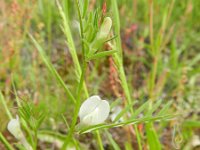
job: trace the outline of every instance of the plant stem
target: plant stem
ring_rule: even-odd
[[[0,92],[0,100],[2,103],[7,114],[10,120],[11,119],[13,118],[11,113],[8,108],[4,97],[1,91]]]
[[[119,51],[118,54],[114,54],[114,58],[116,65],[118,68],[118,70],[119,76],[121,80],[121,84],[123,89],[125,93],[126,98],[128,103],[128,105],[130,105],[132,100],[126,77],[123,65],[123,56],[121,43],[120,32],[120,22],[118,9],[117,2],[116,0],[111,0],[112,4],[112,8],[114,16],[113,19],[114,17],[115,30],[115,34],[117,34],[116,43],[116,49],[120,50]],[[137,125],[134,125],[135,131],[136,129],[136,135],[137,139],[140,150],[142,150],[141,140],[140,139],[140,135],[137,128]],[[132,114],[134,113],[133,108],[130,109],[131,113]]]
[[[83,67],[81,78],[78,86],[77,95],[77,99],[75,107],[74,114],[70,129],[68,134],[62,147],[62,150],[65,150],[67,145],[69,142],[69,141],[73,134],[75,129],[76,121],[77,123],[78,114],[80,106],[81,100],[80,102],[81,92],[83,86],[85,73],[87,68],[87,62],[84,62]]]
[[[139,133],[137,125],[135,123],[134,127],[135,133],[136,131],[136,137],[138,142],[139,150],[142,150],[142,146],[141,142],[140,133]]]
[[[153,31],[153,0],[149,0],[149,15],[150,21],[149,25],[150,33],[150,39],[151,45],[152,45],[154,41],[153,38],[154,40]]]
[[[149,88],[148,93],[149,91],[149,96],[150,100],[149,107],[148,109],[150,110],[152,109],[153,101],[155,101],[154,91],[156,78],[158,65],[158,61],[160,53],[159,49],[160,47],[160,40],[159,36],[154,42],[154,37],[153,18],[153,0],[149,0],[149,19],[150,17],[149,23],[150,41],[150,45],[152,53],[153,59],[152,69],[150,74],[149,83]],[[155,130],[152,122],[148,122],[146,125],[147,140],[149,147],[150,150],[154,150],[155,149],[160,150],[161,148],[159,139],[158,135]],[[155,140],[152,140],[153,139]]]
[[[48,50],[49,54],[48,52],[49,55],[51,51],[50,52],[51,48],[52,34],[52,10],[51,6],[52,4],[51,3],[47,5],[47,27],[48,41]]]
[[[154,58],[152,71],[150,77],[150,83],[149,96],[151,101],[153,102],[154,100],[154,92],[155,82],[157,71],[158,61],[157,54]]]
[[[67,137],[63,145],[62,150],[63,148],[65,149],[69,141],[69,139],[72,135],[74,131],[78,116],[78,114],[80,106],[81,101],[80,101],[82,86],[83,88],[85,74],[87,67],[87,62],[85,60],[85,55],[84,44],[82,40],[81,39],[82,43],[82,47],[83,59],[83,67],[81,76],[80,81],[78,85],[77,92],[77,98],[74,114],[71,126]],[[83,39],[84,37],[83,32],[83,28],[81,15],[80,11],[79,4],[78,0],[76,0],[76,4],[78,12],[79,19],[80,23],[81,33],[81,38]]]
[[[81,38],[82,51],[83,57],[83,63],[86,64],[87,64],[86,61],[86,53],[83,38],[84,40],[83,25],[82,16],[81,14],[79,0],[76,0],[76,5],[78,12],[79,22],[80,22]],[[96,131],[96,132],[98,139],[97,139],[100,145],[99,145],[101,150],[102,146],[102,142],[99,131]],[[78,96],[80,96],[81,88],[83,87],[79,86],[78,91]],[[79,106],[77,111],[78,111],[80,107],[80,103],[79,102]],[[78,117],[78,112],[77,112],[77,116],[75,117]],[[84,76],[85,75],[81,76],[84,77]],[[86,95],[88,95],[87,92]],[[80,97],[77,98],[80,99]],[[87,90],[86,86],[85,87]],[[84,67],[86,66],[82,66]],[[83,68],[85,69],[87,68]],[[87,70],[83,70],[85,71]]]
[[[76,75],[78,79],[79,81],[80,79],[81,73],[81,69],[80,65],[76,51],[75,45],[73,39],[69,25],[69,17],[67,16],[66,15],[59,3],[58,0],[56,0],[59,11],[61,16],[63,20],[63,31],[67,39],[67,42],[71,56],[72,56],[73,62],[75,66],[76,71]],[[85,82],[84,83],[84,87],[83,87],[85,94],[86,97],[88,97],[88,93],[87,88]],[[80,22],[82,22],[82,18],[80,21]],[[82,45],[84,44],[83,42]],[[82,23],[81,24],[82,27],[82,24]],[[83,27],[80,28],[83,29],[81,28]]]
[[[82,45],[81,43],[82,46],[82,50],[83,58],[84,59],[85,59],[85,48],[84,43],[82,39],[84,39],[83,27],[82,18],[80,10],[80,7],[79,0],[76,0],[76,5],[77,7],[79,20],[80,24],[81,36],[82,40],[81,38]],[[84,61],[84,60],[83,60],[83,61]]]
[[[121,63],[119,65],[119,75],[121,80],[121,84],[124,90],[126,98],[127,98],[128,104],[129,105],[131,105],[131,100],[132,102],[131,97],[131,95],[129,90],[128,85],[126,78],[126,77],[123,66],[122,62],[120,61]],[[139,132],[137,126],[138,125],[134,125],[135,133],[136,131],[136,136],[139,148],[139,150],[142,150],[142,146]],[[132,115],[134,112],[133,108],[132,109],[132,106],[130,110]],[[118,59],[120,58],[116,57],[114,57]]]
[[[99,147],[99,150],[104,150],[103,144],[101,139],[100,132],[98,131],[96,131],[96,134]]]
[[[153,57],[153,64],[152,71],[150,75],[150,80],[149,95],[152,102],[153,100],[153,91],[155,84],[156,75],[157,69],[157,51],[154,46],[154,37],[153,22],[153,0],[149,0],[149,19],[150,17],[149,24],[150,39],[151,49],[154,59]],[[151,108],[151,105],[150,106]]]
[[[38,136],[37,132],[37,128],[34,132],[34,139],[35,137],[34,144],[34,149],[37,150],[38,138],[37,134]]]
[[[0,141],[6,146],[7,150],[14,150],[14,149],[9,143],[3,135],[4,134],[0,133]]]

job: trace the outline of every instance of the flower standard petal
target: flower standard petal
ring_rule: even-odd
[[[104,100],[101,100],[101,101],[94,112],[95,112],[94,114],[94,118],[92,122],[93,124],[94,125],[102,123],[107,119],[110,111],[110,107],[108,101]]]
[[[80,108],[79,115],[81,121],[86,115],[87,115],[94,111],[97,106],[101,101],[101,98],[97,95],[95,95],[90,97],[84,102],[83,103]]]
[[[18,117],[15,119],[11,119],[8,124],[7,127],[8,131],[17,139],[19,140],[23,138],[23,134],[21,130],[20,123]]]
[[[80,110],[79,115],[81,124],[86,125],[94,125],[102,123],[106,120],[108,116],[110,111],[110,107],[108,102],[105,100],[101,100],[99,96],[92,96],[83,103]],[[84,114],[81,113],[85,112],[84,113]]]

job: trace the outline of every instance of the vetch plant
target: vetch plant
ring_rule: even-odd
[[[141,136],[137,126],[137,124],[158,121],[156,120],[170,119],[174,116],[170,114],[164,115],[169,105],[166,105],[156,116],[154,112],[162,102],[157,103],[150,108],[148,108],[146,103],[137,109],[134,109],[134,99],[131,93],[132,93],[129,87],[128,81],[126,77],[123,61],[123,50],[121,45],[120,30],[120,25],[117,2],[115,0],[111,0],[113,16],[113,20],[109,17],[102,15],[97,11],[86,14],[89,1],[87,0],[83,3],[78,0],[75,0],[79,20],[80,38],[81,43],[82,57],[78,57],[70,26],[70,21],[63,10],[62,6],[57,2],[60,14],[62,18],[62,29],[66,36],[67,44],[74,63],[74,67],[76,74],[77,84],[76,93],[72,91],[65,83],[46,55],[45,51],[35,39],[29,34],[30,37],[38,50],[41,57],[51,73],[63,87],[69,99],[73,101],[74,106],[74,110],[71,122],[69,126],[67,120],[65,121],[67,126],[67,133],[62,140],[63,144],[61,149],[64,150],[69,147],[70,144],[73,143],[79,147],[79,141],[77,141],[75,134],[82,134],[92,132],[96,135],[97,140],[100,150],[104,149],[100,130],[105,130],[116,127],[122,127],[131,124],[135,131],[139,149],[142,150],[142,145]],[[104,58],[107,56],[113,56],[113,58],[123,91],[124,108],[120,109],[116,109],[111,117],[112,122],[108,123],[104,123],[109,116],[110,108],[108,101],[102,99],[97,95],[89,97],[88,89],[87,85],[85,81],[88,65],[91,60],[95,60],[100,58]],[[35,132],[34,136],[36,145],[37,145],[37,131],[39,127],[35,128],[30,125]],[[84,96],[89,98],[81,105],[81,100]],[[110,47],[105,49],[105,42]],[[138,117],[141,113],[145,115],[142,117]],[[23,119],[26,118],[26,115],[21,115]],[[80,118],[80,123],[77,125],[78,118]],[[113,30],[111,31],[112,24],[114,24]],[[29,116],[25,121],[30,119]],[[112,39],[111,36],[115,36]],[[82,127],[76,129],[77,127]]]
[[[11,119],[8,124],[7,127],[8,131],[18,140],[19,140],[26,149],[27,150],[33,150],[33,149],[27,141],[21,129],[19,118],[20,117],[16,116],[16,119]]]
[[[86,126],[92,125],[96,125],[102,123],[108,118],[110,110],[110,106],[108,102],[109,101],[104,100],[100,100],[102,99],[98,96],[97,95],[89,97],[82,105],[81,105],[79,113],[80,120],[80,124]]]
[[[182,2],[174,0],[166,1],[156,1],[150,0],[146,2],[134,0],[112,0],[108,1],[82,0],[41,0],[37,3],[22,3],[18,0],[10,3],[6,2],[1,3],[2,13],[1,19],[6,20],[6,24],[1,24],[0,29],[8,24],[21,23],[22,18],[24,26],[18,29],[21,39],[17,38],[12,26],[8,26],[8,30],[3,31],[2,37],[8,42],[0,42],[0,71],[1,75],[0,80],[0,149],[15,150],[27,150],[48,149],[52,147],[63,150],[70,149],[97,149],[101,150],[108,149],[118,150],[123,149],[130,150],[135,149],[142,150],[146,148],[151,150],[172,149],[196,149],[200,143],[196,130],[200,125],[198,118],[198,95],[199,88],[198,78],[200,74],[199,70],[200,54],[195,53],[200,49],[198,43],[200,34],[196,32],[200,26],[197,20],[200,15],[198,8],[200,1],[186,0]],[[92,92],[104,95],[110,100],[102,100],[99,95],[89,96]],[[30,44],[27,34],[36,47],[37,51]],[[24,14],[31,5],[31,13]],[[45,64],[49,72],[45,69],[41,61]],[[11,135],[7,134],[5,124]],[[74,28],[74,20],[76,20],[76,28]],[[14,111],[20,116],[15,117]],[[16,14],[10,16],[10,11]],[[11,120],[7,125],[6,119]],[[6,35],[10,30],[12,34]],[[61,34],[62,29],[65,36]],[[57,86],[56,81],[61,85]]]

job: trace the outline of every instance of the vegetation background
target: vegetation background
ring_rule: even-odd
[[[145,115],[148,109],[143,104],[149,101],[151,117],[140,120],[139,124],[133,126],[124,124],[120,127],[106,129],[99,126],[99,130],[84,134],[74,134],[70,145],[71,149],[150,149],[154,150],[161,149],[174,149],[195,150],[200,149],[200,55],[200,0],[194,0],[95,0],[79,0],[79,6],[82,16],[87,6],[86,17],[82,19],[84,25],[89,15],[96,19],[97,27],[93,31],[97,31],[104,17],[109,16],[113,21],[110,41],[116,43],[116,50],[122,50],[123,55],[118,55],[123,61],[117,65],[117,58],[114,54],[89,61],[85,74],[85,79],[79,95],[82,103],[90,95],[100,95],[103,99],[107,99],[111,105],[116,104],[124,110],[120,117],[132,113],[131,109],[138,113],[136,120]],[[6,129],[9,118],[8,114],[23,116],[23,109],[30,117],[22,119],[31,124],[33,120],[39,121],[38,128],[30,127],[31,131],[38,131],[32,136],[37,139],[32,141],[34,149],[61,149],[58,143],[65,141],[65,137],[68,133],[68,129],[73,133],[67,126],[75,120],[73,112],[76,107],[66,94],[65,86],[71,91],[72,95],[76,95],[77,87],[81,87],[79,81],[81,73],[84,68],[82,67],[84,55],[82,52],[83,36],[80,37],[79,17],[77,3],[73,0],[62,0],[58,1],[52,0],[0,0],[0,89],[1,93],[0,116],[0,150],[8,149],[9,145],[15,148],[22,149],[14,138]],[[171,118],[149,123],[145,123],[157,115],[161,115],[160,111]],[[71,43],[75,45],[75,54],[70,49]],[[78,59],[79,68],[74,60],[75,55]],[[108,50],[106,42],[102,48]],[[69,39],[69,32],[73,38],[71,42]],[[56,70],[61,80],[57,76],[52,68]],[[66,22],[70,31],[66,31]],[[84,30],[91,32],[90,27]],[[27,136],[28,140],[31,141],[31,137]],[[112,122],[108,118],[107,123]],[[85,93],[86,88],[89,94]],[[22,103],[21,108],[18,102]],[[44,60],[49,60],[47,64]]]

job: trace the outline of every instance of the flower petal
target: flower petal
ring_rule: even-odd
[[[11,119],[8,124],[7,127],[8,131],[17,139],[19,140],[20,139],[23,137],[23,134],[21,130],[20,123],[18,117],[15,119]]]
[[[108,116],[110,111],[110,107],[108,102],[105,100],[101,100],[97,107],[96,107],[94,111],[87,115],[83,118],[82,123],[88,125],[94,125],[102,123],[106,120]]]
[[[97,95],[95,95],[90,97],[84,102],[83,103],[80,108],[79,115],[81,121],[86,115],[87,115],[94,111],[97,106],[98,106],[101,101],[101,98]]]

